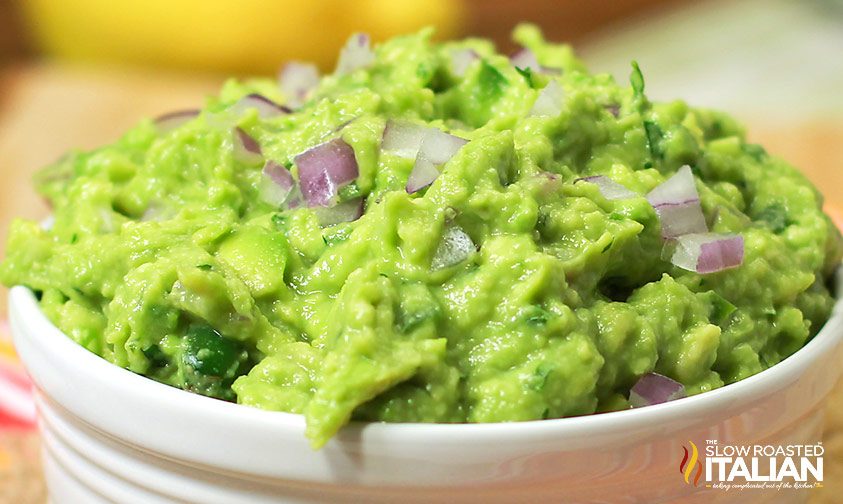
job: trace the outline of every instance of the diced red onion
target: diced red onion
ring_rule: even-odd
[[[614,181],[606,176],[599,175],[597,176],[591,176],[577,179],[573,182],[576,183],[582,181],[589,182],[597,185],[603,197],[609,200],[617,200],[634,198],[640,196],[625,186]]]
[[[662,237],[670,239],[687,233],[703,233],[707,232],[707,227],[690,167],[686,165],[680,168],[677,173],[648,193],[647,198],[659,216],[662,228]]]
[[[176,111],[161,115],[154,120],[155,125],[159,132],[164,133],[174,130],[183,124],[199,116],[200,110],[195,109]]]
[[[611,114],[614,118],[618,118],[620,114],[620,105],[616,104],[610,104],[604,106],[604,109]]]
[[[356,198],[338,204],[330,208],[322,207],[317,207],[314,209],[321,226],[325,227],[334,225],[345,222],[351,222],[356,220],[362,216],[364,212],[364,198]]]
[[[341,51],[335,73],[339,75],[345,75],[353,72],[357,70],[371,66],[375,60],[375,56],[370,46],[370,38],[368,34],[362,33],[353,34]]]
[[[247,164],[253,165],[261,163],[263,160],[262,151],[260,146],[255,139],[239,127],[234,128],[233,143],[233,153],[235,160]]]
[[[419,153],[425,155],[425,157],[435,164],[443,164],[450,160],[464,145],[468,143],[468,140],[444,132],[436,128],[430,128],[421,143]]]
[[[420,154],[417,158],[414,167],[410,174],[405,188],[407,192],[411,194],[419,191],[431,185],[438,177],[440,173],[436,165],[424,156]]]
[[[451,71],[454,76],[463,78],[470,65],[480,58],[478,54],[474,49],[469,48],[453,49],[450,54],[451,58]]]
[[[447,162],[466,144],[468,140],[443,132],[436,128],[429,128],[421,143],[414,167],[408,178],[408,182],[405,188],[408,193],[414,193],[432,184],[440,174],[437,166]]]
[[[629,400],[632,407],[639,407],[659,404],[685,397],[686,393],[684,386],[680,383],[667,377],[657,373],[651,372],[641,377],[631,389]]]
[[[306,102],[310,93],[319,85],[319,69],[313,64],[291,61],[284,66],[279,75],[279,85],[287,100],[287,104],[294,108],[299,108]]]
[[[437,270],[445,268],[461,263],[473,254],[477,250],[475,245],[471,238],[460,227],[452,226],[445,229],[441,240],[434,255],[431,266],[432,270]]]
[[[655,208],[660,220],[662,237],[666,239],[671,239],[685,234],[694,233],[703,233],[707,232],[707,226],[700,205],[698,201],[675,204],[666,203]]]
[[[358,166],[353,149],[341,137],[317,146],[295,157],[295,163],[298,168],[300,187],[308,207],[323,206],[333,206],[336,202],[336,198],[339,188],[356,179],[359,175]]]
[[[263,200],[277,207],[284,205],[288,201],[294,186],[294,181],[292,175],[286,168],[271,160],[266,162],[262,171],[261,189],[260,193]]]
[[[538,61],[537,57],[533,51],[527,48],[522,48],[510,57],[510,61],[513,66],[523,69],[529,69],[533,72],[554,75],[561,75],[561,70],[559,69],[542,66]]]
[[[513,66],[524,69],[529,69],[538,72],[540,69],[540,65],[534,52],[527,48],[522,48],[510,57],[510,61]]]
[[[289,108],[279,104],[260,94],[251,94],[242,98],[232,106],[232,110],[238,115],[242,114],[247,110],[253,108],[257,110],[259,117],[264,119],[287,115],[293,111]]]
[[[682,235],[676,238],[675,249],[671,258],[672,263],[681,268],[703,274],[713,273],[740,266],[743,262],[744,254],[744,241],[742,235],[710,233],[694,233]]]
[[[383,150],[405,158],[412,159],[416,157],[419,151],[422,141],[427,133],[433,128],[406,121],[388,120],[384,129],[381,146]]]
[[[677,204],[700,200],[695,184],[692,172],[689,166],[684,165],[671,177],[647,194],[647,198],[651,205],[655,207],[665,204]]]
[[[530,112],[530,116],[537,117],[557,117],[561,112],[565,94],[563,87],[554,79],[549,81],[547,85],[540,91],[536,99]]]

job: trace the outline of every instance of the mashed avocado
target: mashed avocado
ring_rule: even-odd
[[[841,258],[840,236],[821,210],[821,195],[794,168],[744,140],[743,129],[725,114],[692,108],[681,102],[649,103],[640,71],[633,71],[630,87],[587,72],[568,47],[545,43],[536,28],[522,25],[514,36],[538,61],[519,67],[483,39],[433,44],[427,32],[393,39],[352,60],[294,101],[272,80],[226,83],[220,95],[174,128],[145,120],[113,144],[88,152],[74,152],[38,175],[39,189],[53,206],[55,221],[49,231],[32,222],[15,221],[0,274],[3,283],[33,288],[49,318],[77,343],[121,367],[182,389],[259,408],[304,414],[313,446],[320,446],[351,419],[397,422],[500,422],[565,417],[628,407],[629,388],[644,374],[655,371],[683,383],[689,394],[704,392],[758,373],[794,353],[820,329],[834,304],[827,280]],[[672,264],[658,213],[644,196],[686,166],[690,167],[708,230],[743,237],[743,260],[738,267],[703,275]],[[428,161],[435,181],[410,194],[406,186],[419,158],[382,146],[387,121],[436,128],[456,143],[454,155]],[[354,162],[357,172],[315,206],[306,194],[332,185],[329,179],[299,180],[314,156],[299,155],[328,141],[336,159]],[[276,186],[290,179],[301,193],[278,200],[267,196],[267,165],[277,170]],[[582,177],[602,175],[635,194],[612,199]],[[274,113],[242,103],[249,94],[297,108]]]

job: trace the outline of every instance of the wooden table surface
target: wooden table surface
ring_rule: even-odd
[[[0,251],[3,247],[10,220],[15,217],[39,219],[46,215],[47,209],[34,193],[30,181],[33,172],[56,159],[67,150],[73,148],[91,148],[113,140],[142,117],[156,115],[170,110],[202,105],[204,96],[215,91],[223,81],[219,78],[171,75],[151,75],[138,70],[99,70],[43,64],[9,69],[0,74]],[[797,165],[820,187],[830,202],[843,205],[843,121],[830,119],[782,124],[749,124],[750,138]],[[825,487],[812,495],[812,504],[840,502],[839,496],[843,493],[843,390],[839,387],[830,404],[826,436]],[[39,486],[38,471],[22,471],[18,483],[30,489]],[[0,318],[5,312],[5,290],[0,288]],[[40,495],[29,490],[26,495]],[[9,442],[0,436],[0,443]]]

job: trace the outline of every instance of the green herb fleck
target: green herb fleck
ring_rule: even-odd
[[[755,216],[755,220],[759,222],[772,231],[777,234],[779,234],[785,230],[791,223],[787,210],[781,205],[781,204],[775,203],[764,208]]]
[[[750,156],[755,160],[759,162],[765,161],[768,156],[767,152],[761,145],[755,144],[743,144],[741,148],[743,152]]]
[[[477,98],[479,103],[487,103],[500,97],[505,86],[508,85],[508,81],[504,75],[497,69],[484,60],[482,63],[478,78],[480,86]]]
[[[204,271],[208,271],[212,269],[214,267],[210,264],[201,264],[197,265],[197,268]]]
[[[712,321],[721,326],[727,322],[730,317],[737,309],[737,307],[727,300],[715,292],[711,290],[711,321]]]
[[[78,239],[78,235],[77,233],[73,233],[70,239],[70,244],[74,244],[77,243]]]
[[[400,314],[398,326],[401,333],[409,333],[427,321],[434,320],[438,313],[437,308],[431,306],[431,308],[413,312],[405,312]]]
[[[526,321],[529,325],[538,326],[546,324],[552,314],[540,306],[534,306],[530,314],[526,319]]]
[[[653,159],[663,159],[663,152],[660,145],[664,135],[662,130],[657,123],[649,120],[644,120],[643,123],[647,137],[649,150]]]
[[[545,387],[549,374],[556,368],[552,365],[542,361],[535,370],[531,380],[531,387],[533,390],[540,391]]]
[[[530,87],[534,87],[534,83],[533,78],[532,71],[529,67],[521,68],[516,66],[515,69],[518,73],[522,75],[522,76]]]
[[[154,344],[149,347],[141,351],[153,368],[160,368],[164,367],[169,363],[169,359],[167,357],[157,344]]]
[[[632,61],[631,64],[633,69],[630,75],[630,83],[632,87],[634,94],[637,98],[643,97],[645,86],[644,78],[637,61]]]
[[[287,217],[281,214],[272,214],[271,221],[276,229],[276,230],[281,231],[286,231],[287,223]]]

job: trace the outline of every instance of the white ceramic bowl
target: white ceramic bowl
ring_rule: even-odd
[[[182,502],[233,504],[291,502],[591,502],[597,503],[722,502],[802,502],[808,491],[726,491],[686,484],[678,468],[688,440],[702,447],[708,438],[724,444],[812,444],[821,440],[825,399],[839,377],[843,326],[843,302],[838,302],[830,320],[816,337],[790,358],[755,376],[711,392],[652,407],[575,418],[504,424],[354,424],[345,428],[320,451],[312,451],[304,436],[304,419],[298,415],[263,411],[194,395],[155,382],[108,363],[71,341],[45,318],[30,290],[16,286],[10,293],[11,322],[16,346],[36,385],[45,470],[51,498],[55,504],[115,502],[148,504]]]

